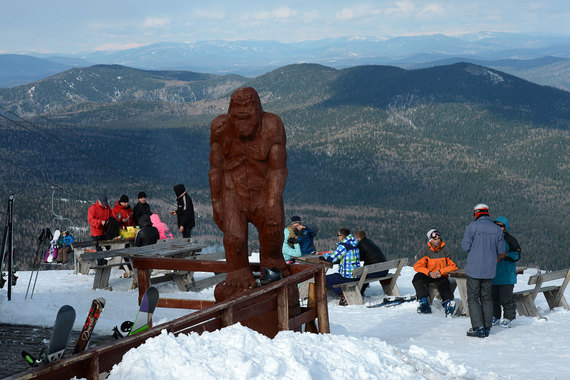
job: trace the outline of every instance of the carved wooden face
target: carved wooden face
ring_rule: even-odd
[[[261,122],[262,109],[258,94],[253,88],[243,88],[237,90],[232,94],[228,111],[229,115],[229,120],[240,137],[245,138],[254,135]]]

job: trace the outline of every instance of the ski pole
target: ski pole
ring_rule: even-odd
[[[34,293],[37,280],[39,274],[39,270],[41,263],[41,257],[38,261],[36,273],[36,277],[35,278],[34,283],[31,294],[30,299],[32,299]],[[46,228],[45,239],[45,241],[43,242],[50,241],[53,237],[53,236],[49,228]]]
[[[45,229],[42,229],[42,231],[39,237],[39,241],[35,256],[34,257],[30,279],[27,288],[25,299],[27,299],[28,293],[32,279],[35,268],[38,261],[38,256],[44,239],[45,233]],[[38,267],[39,269],[39,264]]]

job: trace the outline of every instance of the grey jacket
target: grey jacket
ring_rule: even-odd
[[[496,273],[497,257],[505,253],[505,243],[502,231],[497,225],[492,222],[490,216],[481,216],[475,221],[469,224],[466,229],[461,244],[462,249],[468,252],[467,261],[465,272],[467,276],[478,279],[493,279]]]

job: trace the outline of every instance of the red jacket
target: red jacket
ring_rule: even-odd
[[[99,236],[103,235],[103,230],[104,226],[100,222],[107,220],[111,215],[111,210],[109,205],[102,206],[97,202],[91,206],[88,211],[88,221],[90,225],[91,232],[91,236]]]
[[[120,224],[120,228],[125,228],[128,226],[134,226],[133,215],[133,211],[131,207],[127,205],[127,207],[122,206],[118,200],[112,210],[112,215]],[[127,222],[123,222],[123,219],[127,219]]]

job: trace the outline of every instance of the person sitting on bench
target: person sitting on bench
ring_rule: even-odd
[[[431,307],[429,301],[429,294],[428,287],[429,283],[434,283],[438,289],[445,311],[445,316],[452,316],[455,309],[454,295],[451,291],[450,284],[447,273],[458,270],[456,265],[451,258],[451,253],[441,238],[441,233],[435,229],[430,229],[427,234],[428,242],[418,253],[419,260],[414,265],[414,270],[417,272],[412,281],[414,287],[416,292],[416,296],[420,304],[417,309],[418,313],[431,313]]]
[[[360,260],[359,249],[357,248],[358,242],[347,228],[341,228],[337,234],[338,241],[336,250],[333,253],[325,252],[321,259],[334,263],[339,262],[338,267],[338,273],[334,273],[326,276],[326,287],[342,297],[339,302],[339,305],[344,306],[349,305],[342,292],[341,288],[335,288],[332,286],[347,282],[351,282],[360,277],[353,275],[353,271],[360,266]]]
[[[355,233],[355,237],[358,242],[358,246],[360,253],[360,260],[364,262],[364,266],[379,263],[386,262],[386,258],[384,254],[380,248],[372,240],[367,237],[365,231],[359,231]],[[388,270],[377,272],[368,274],[367,278],[379,278],[384,277],[388,274]],[[361,295],[364,295],[365,290],[369,287],[369,283],[365,283],[362,287],[361,291]]]

